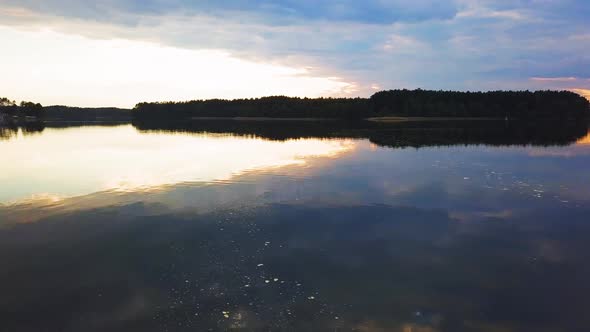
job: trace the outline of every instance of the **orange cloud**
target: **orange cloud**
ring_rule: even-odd
[[[584,97],[590,101],[590,89],[576,88],[571,88],[573,89],[569,89],[569,90],[578,94]]]

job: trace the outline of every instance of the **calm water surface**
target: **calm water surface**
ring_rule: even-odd
[[[388,144],[379,144],[384,134],[308,135],[304,138],[252,135],[244,132],[139,130],[131,125],[75,127],[3,132],[0,148],[0,331],[210,331],[237,329],[272,331],[398,331],[402,332],[469,331],[590,331],[590,171],[590,136],[576,135],[567,142],[557,138],[555,144],[523,145],[523,137],[516,135],[514,145],[505,136],[500,145],[481,139],[456,138],[442,146],[425,142],[424,137],[449,137],[447,127],[442,135],[416,128],[410,132],[388,132]]]

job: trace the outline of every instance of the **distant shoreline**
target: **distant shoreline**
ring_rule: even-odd
[[[506,118],[494,117],[409,117],[389,116],[384,117],[373,117],[364,119],[368,121],[379,122],[406,122],[417,121],[415,122],[424,121],[502,121]]]
[[[209,120],[275,122],[303,121],[314,122],[346,120],[381,122],[434,121],[498,121],[506,119],[515,120],[573,120],[590,119],[590,102],[578,94],[568,91],[504,91],[474,92],[418,90],[404,90],[379,91],[369,98],[307,98],[275,96],[257,98],[224,100],[220,99],[200,100],[181,102],[141,102],[132,109],[108,108],[85,108],[61,106],[44,107],[39,104],[24,102],[19,105],[6,98],[0,98],[0,123],[6,125],[31,121],[78,121],[82,122],[95,121],[190,121]]]
[[[179,102],[145,102],[137,104],[131,113],[134,120],[148,121],[177,120],[217,120],[274,121],[321,121],[330,119],[353,120],[365,120],[383,122],[418,121],[483,120],[523,119],[527,120],[544,119],[577,119],[590,117],[590,104],[584,97],[569,91],[501,91],[477,92],[418,90],[392,90],[377,92],[369,98],[305,98],[281,96],[228,100],[216,99]]]
[[[290,118],[268,117],[191,117],[190,120],[207,120],[240,121],[336,121],[340,119],[334,118]]]
[[[387,123],[388,122],[409,122],[413,121],[417,122],[424,121],[504,121],[506,118],[492,117],[485,117],[487,118],[479,117],[412,117],[390,116],[383,117],[373,117],[361,119],[357,119],[362,121],[381,122]],[[189,120],[198,121],[200,120],[205,121],[213,120],[214,121],[259,121],[263,122],[268,121],[277,121],[281,122],[285,121],[289,122],[293,121],[295,122],[306,121],[310,122],[323,121],[339,121],[343,119],[331,118],[290,118],[268,117],[193,117]]]

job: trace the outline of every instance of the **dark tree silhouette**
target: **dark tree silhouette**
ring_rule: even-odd
[[[20,115],[29,116],[41,117],[43,114],[43,107],[41,104],[37,103],[22,101],[19,107],[19,111]]]
[[[0,112],[6,115],[23,117],[28,116],[41,117],[43,114],[43,107],[41,104],[37,103],[22,101],[18,106],[15,101],[11,101],[10,99],[4,97],[0,99]]]
[[[199,117],[259,117],[282,118],[358,118],[366,115],[368,108],[368,100],[361,98],[318,98],[314,99],[278,96],[260,98],[228,100],[215,99],[211,100],[199,100],[184,102],[142,103],[135,106],[134,115],[149,117],[178,117],[182,118]]]
[[[529,119],[540,118],[557,118],[561,119],[576,118],[588,116],[589,110],[588,100],[570,91],[503,91],[479,92],[429,91],[417,89],[419,90],[394,90],[378,92],[370,98],[372,112],[377,116],[385,116],[390,115],[422,117],[480,117]]]
[[[44,118],[59,121],[59,120],[74,121],[129,121],[131,118],[131,114],[129,109],[112,108],[85,108],[62,106],[49,106],[44,108]]]
[[[16,114],[17,106],[16,107],[16,102],[4,97],[0,97],[0,116],[4,117],[4,116],[8,115],[12,115]]]
[[[38,103],[22,101],[19,105],[7,98],[0,98],[0,113],[12,118],[17,117],[21,118],[28,117],[83,121],[126,120],[133,118],[137,121],[145,121],[153,119],[222,118],[249,117],[278,118],[295,118],[356,119],[393,116],[404,117],[418,117],[522,119],[551,119],[566,120],[586,118],[590,115],[589,102],[580,95],[567,91],[507,91],[475,92],[433,91],[417,89],[381,91],[368,98],[303,98],[279,96],[246,99],[224,100],[220,99],[173,102],[138,103],[132,111],[115,108],[75,108],[63,106],[44,107]]]
[[[433,117],[506,118],[517,119],[546,118],[567,119],[585,117],[589,115],[588,100],[572,92],[566,91],[507,91],[473,92],[435,91],[419,90],[394,90],[378,92],[368,99],[360,98],[296,98],[281,96],[247,99],[225,100],[199,100],[184,102],[138,103],[133,112],[134,118],[174,118],[179,119],[197,117],[259,117],[282,118],[329,118],[348,119],[391,116],[416,117]]]
[[[31,121],[31,117],[38,121],[46,120],[61,121],[79,121],[83,122],[102,121],[127,121],[131,120],[131,110],[127,109],[113,108],[85,108],[62,106],[52,106],[44,107],[38,103],[23,101],[19,104],[7,98],[0,98],[0,114],[4,122],[18,122],[24,120]]]
[[[15,101],[11,101],[11,100],[5,97],[0,97],[0,107],[11,107],[16,105]]]

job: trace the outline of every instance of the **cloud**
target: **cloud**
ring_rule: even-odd
[[[406,54],[413,53],[427,50],[428,46],[420,41],[414,38],[397,34],[394,34],[388,38],[383,46],[383,50],[387,52],[406,53]]]
[[[10,47],[0,52],[0,63],[11,63],[1,71],[6,79],[0,80],[0,91],[16,99],[37,101],[46,104],[63,104],[61,97],[69,96],[68,104],[79,106],[114,106],[131,107],[141,101],[187,100],[198,98],[239,98],[271,95],[314,96],[347,94],[355,88],[354,84],[336,77],[318,76],[303,68],[241,59],[221,50],[193,50],[160,45],[156,43],[125,40],[100,40],[58,33],[50,30],[34,31],[21,31],[0,27],[0,40],[11,40]]]
[[[4,3],[46,13],[69,17],[88,18],[99,20],[107,20],[114,19],[123,14],[158,15],[165,15],[173,13],[185,13],[191,15],[209,15],[227,18],[228,13],[252,13],[260,19],[264,19],[266,23],[283,24],[296,20],[319,20],[359,22],[377,24],[390,24],[396,22],[413,22],[437,19],[451,19],[456,15],[457,9],[453,2],[443,2],[435,0],[414,0],[410,6],[406,0],[367,0],[362,2],[354,0],[326,0],[322,1],[308,0],[267,0],[261,1],[243,0],[196,1],[174,0],[117,0],[96,0],[91,2],[64,0],[5,0]]]
[[[482,18],[502,19],[519,20],[524,20],[529,19],[527,15],[521,11],[517,10],[494,10],[487,8],[477,7],[473,7],[464,10],[457,13],[457,18],[481,19]]]
[[[532,81],[541,82],[570,82],[579,80],[575,77],[535,77],[531,78]]]

